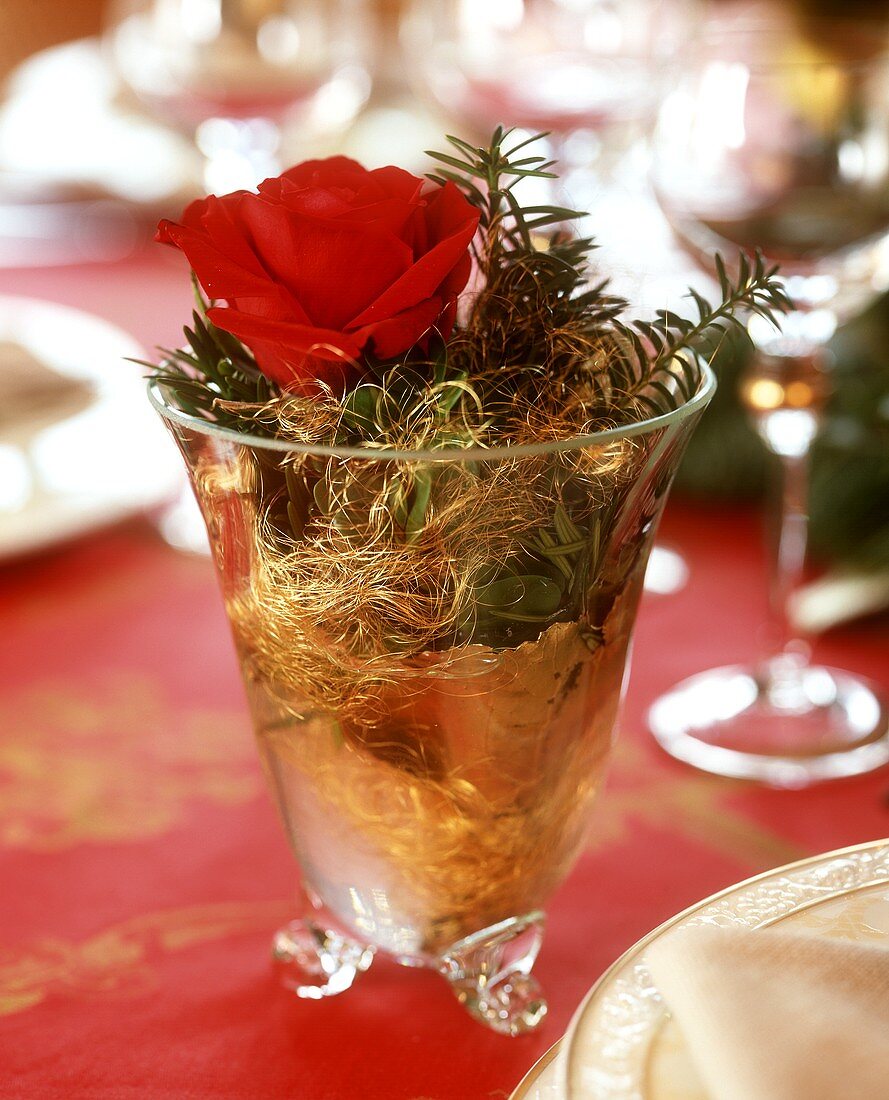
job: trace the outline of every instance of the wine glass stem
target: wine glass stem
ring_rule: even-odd
[[[780,484],[778,498],[778,515],[772,527],[771,575],[770,579],[768,647],[770,655],[799,653],[804,649],[792,625],[791,600],[803,582],[808,536],[808,506],[809,454],[791,455],[774,452],[780,465]]]
[[[808,657],[808,645],[799,636],[793,625],[792,608],[793,598],[803,583],[808,539],[808,505],[810,449],[819,427],[828,389],[820,352],[816,350],[806,355],[770,355],[758,350],[742,384],[742,398],[755,428],[778,465],[780,481],[773,498],[777,506],[770,528],[772,543],[770,558],[769,615],[765,665],[773,671],[781,666],[789,671],[804,667]]]

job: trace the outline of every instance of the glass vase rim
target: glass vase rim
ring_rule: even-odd
[[[637,421],[598,431],[544,442],[510,445],[458,447],[451,446],[430,450],[402,450],[395,448],[307,444],[237,431],[183,411],[168,403],[163,396],[164,385],[159,379],[149,378],[147,388],[149,401],[163,420],[172,422],[201,434],[258,450],[349,460],[379,461],[451,462],[493,461],[567,452],[645,434],[680,423],[706,407],[715,392],[717,384],[715,373],[708,362],[700,360],[701,379],[693,396],[667,412]]]

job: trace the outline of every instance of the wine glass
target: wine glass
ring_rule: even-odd
[[[249,187],[281,171],[282,126],[298,125],[308,132],[343,127],[355,116],[368,96],[369,78],[362,58],[366,39],[361,0],[117,0],[112,9],[112,26],[108,36],[111,57],[122,79],[155,113],[192,135],[205,159],[203,187],[213,194]]]
[[[839,324],[861,311],[889,286],[889,64],[884,41],[860,26],[813,24],[800,27],[777,9],[764,8],[755,17],[706,28],[685,61],[685,73],[664,104],[654,141],[653,180],[661,206],[683,245],[702,261],[718,250],[725,257],[760,249],[767,260],[780,263],[785,289],[795,305],[776,328],[754,315],[747,326],[756,351],[741,387],[741,400],[781,474],[780,506],[771,565],[771,608],[765,657],[750,667],[721,667],[690,677],[656,702],[650,713],[651,730],[667,752],[706,771],[789,787],[869,771],[889,761],[889,711],[877,687],[847,672],[811,664],[809,644],[793,631],[792,608],[802,580],[806,553],[808,457],[830,389],[830,362],[825,346]]]
[[[575,197],[586,169],[594,161],[600,177],[652,121],[660,95],[658,76],[662,60],[670,55],[679,37],[688,0],[485,0],[412,0],[403,24],[403,34],[416,78],[444,110],[487,136],[497,124],[550,133],[553,156],[560,162],[564,189]]]

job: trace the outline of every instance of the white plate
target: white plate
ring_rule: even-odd
[[[16,297],[0,297],[0,341],[21,345],[27,353],[60,374],[88,382],[93,394],[86,406],[61,420],[36,425],[34,430],[0,431],[0,560],[12,558],[62,542],[162,504],[173,497],[182,483],[181,463],[175,449],[147,400],[141,368],[125,359],[146,357],[143,349],[126,333],[95,316],[47,302]]]
[[[539,1059],[523,1078],[508,1100],[561,1100],[562,1093],[559,1087],[556,1072],[560,1043],[557,1042]]]
[[[111,69],[99,39],[85,39],[48,48],[27,58],[9,77],[0,111],[0,263],[6,266],[28,266],[115,259],[131,254],[140,239],[149,239],[161,213],[179,209],[200,190],[200,157],[191,140],[152,119],[127,95]]]
[[[832,937],[869,941],[889,936],[889,841],[882,840],[798,862],[752,878],[704,901],[667,922],[632,947],[601,978],[581,1004],[562,1043],[562,1052],[556,1063],[554,1092],[540,1094],[540,1100],[558,1100],[565,1095],[573,1100],[706,1100],[706,1095],[692,1067],[681,1038],[645,965],[645,951],[653,941],[689,925],[714,925],[758,928],[778,923]]]

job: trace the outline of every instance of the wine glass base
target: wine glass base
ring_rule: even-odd
[[[775,662],[762,668],[731,666],[706,671],[683,681],[655,702],[648,714],[649,727],[660,745],[672,756],[708,773],[755,780],[780,788],[801,788],[816,782],[867,773],[889,763],[889,708],[874,684],[840,670],[816,666],[789,669]]]

